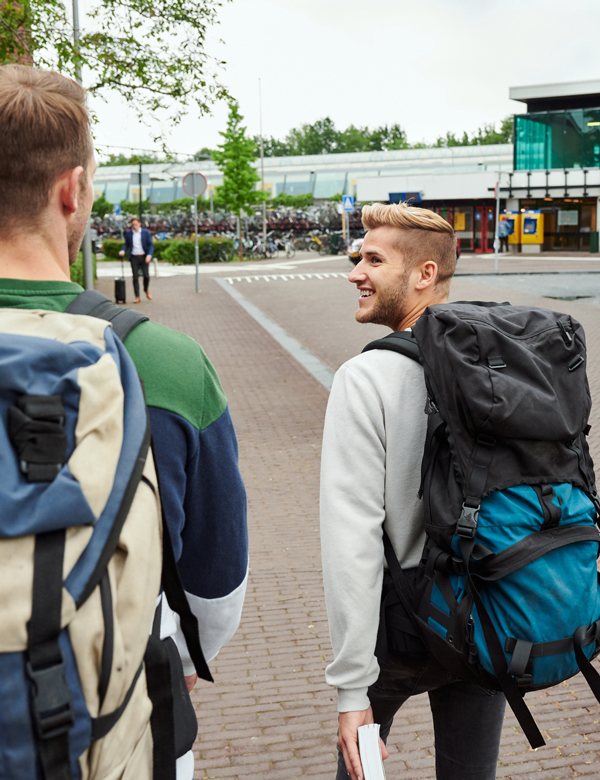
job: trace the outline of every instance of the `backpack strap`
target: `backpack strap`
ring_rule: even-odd
[[[66,661],[60,645],[63,568],[66,534],[65,528],[38,534],[35,539],[31,619],[28,623],[28,644],[26,658],[26,673],[31,682],[31,708],[35,731],[37,735],[44,780],[72,780],[72,776],[69,752],[69,731],[75,721],[72,696],[66,678]]]
[[[403,355],[417,362],[421,363],[421,354],[414,335],[411,331],[398,331],[390,334],[383,338],[371,342],[364,347],[362,353],[376,349],[380,349],[393,351]]]
[[[114,331],[123,343],[128,336],[140,323],[150,320],[147,316],[116,304],[100,293],[94,290],[86,290],[78,295],[67,307],[64,312],[68,313],[91,316],[110,322]]]

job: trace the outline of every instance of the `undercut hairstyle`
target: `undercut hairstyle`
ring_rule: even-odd
[[[405,267],[407,273],[428,260],[432,260],[437,264],[438,273],[435,285],[437,293],[447,295],[456,266],[456,239],[453,227],[442,217],[431,210],[410,206],[405,203],[393,204],[377,204],[362,207],[362,222],[366,231],[385,226],[398,228],[396,248],[402,254]]]
[[[62,174],[79,166],[86,170],[93,153],[89,118],[85,102],[87,93],[78,83],[57,73],[20,65],[0,65],[0,235],[7,237],[22,229],[39,229],[42,215],[49,202],[52,186]]]

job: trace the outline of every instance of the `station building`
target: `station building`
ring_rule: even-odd
[[[463,251],[492,252],[495,232],[496,189],[498,185],[501,211],[514,215],[520,229],[509,240],[516,251],[567,250],[597,250],[600,191],[600,80],[582,82],[510,88],[509,97],[524,104],[527,112],[515,116],[515,143],[507,144],[271,158],[264,158],[265,189],[275,196],[283,193],[294,195],[311,193],[317,202],[341,193],[355,194],[359,202],[408,200],[437,211],[454,225]],[[201,170],[208,182],[207,199],[222,182],[222,175],[212,161],[143,165],[142,197],[158,204],[185,197],[181,179],[186,172]],[[138,201],[140,184],[137,166],[100,167],[94,177],[95,197],[103,193],[109,202]],[[540,229],[527,235],[529,223]]]

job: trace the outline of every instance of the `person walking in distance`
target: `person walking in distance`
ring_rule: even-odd
[[[509,252],[509,247],[508,243],[510,232],[510,223],[506,220],[501,220],[498,225],[498,233],[500,244],[500,252]]]
[[[505,706],[505,696],[459,680],[432,657],[418,637],[408,633],[401,643],[381,649],[377,642],[382,594],[393,588],[385,564],[383,533],[385,529],[406,576],[414,579],[425,541],[423,504],[419,491],[426,428],[426,389],[422,365],[403,355],[377,349],[360,354],[344,364],[335,375],[325,419],[321,476],[321,532],[325,594],[334,659],[326,669],[326,681],[338,690],[339,723],[337,780],[364,780],[356,738],[359,726],[379,722],[381,739],[386,742],[396,713],[411,695],[428,692],[434,721],[437,779],[442,780],[494,780]],[[384,325],[395,331],[410,330],[428,306],[446,302],[456,263],[456,238],[451,224],[431,211],[402,204],[364,206],[361,216],[366,233],[359,262],[348,277],[360,293],[356,321]],[[404,623],[411,627],[410,615],[404,614]]]
[[[143,276],[144,291],[148,300],[152,300],[152,296],[149,290],[149,265],[152,259],[153,253],[153,244],[151,235],[149,230],[142,228],[139,218],[134,217],[131,222],[131,228],[125,233],[125,243],[118,255],[122,257],[127,253],[132,268],[134,292],[135,296],[134,303],[140,303],[139,281],[138,277],[141,270]]]

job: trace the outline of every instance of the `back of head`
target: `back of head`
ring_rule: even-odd
[[[442,217],[431,210],[410,206],[404,203],[396,204],[376,204],[362,207],[362,222],[366,231],[385,226],[399,229],[396,249],[402,254],[405,268],[407,272],[430,259],[438,265],[438,274],[436,282],[436,293],[446,296],[456,267],[456,237],[452,226]]]
[[[30,230],[39,228],[43,212],[48,204],[52,186],[59,176],[78,166],[87,167],[93,152],[84,89],[77,83],[56,73],[19,65],[0,66],[0,236],[6,238],[25,229]]]

